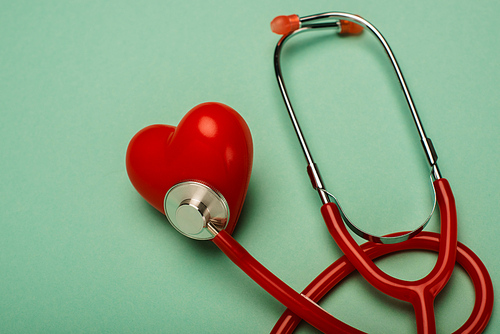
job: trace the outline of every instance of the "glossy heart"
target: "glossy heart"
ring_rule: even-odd
[[[139,131],[131,140],[128,147],[126,157],[126,166],[129,177],[133,185],[143,198],[159,211],[164,213],[164,198],[167,192],[172,186],[185,181],[197,181],[203,183],[216,190],[224,196],[229,207],[230,218],[225,231],[232,233],[241,211],[248,187],[251,173],[253,156],[253,146],[250,131],[245,121],[235,110],[223,104],[217,103],[204,103],[195,107],[184,116],[177,127],[166,125],[151,125]]]

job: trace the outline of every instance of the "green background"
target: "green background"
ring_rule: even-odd
[[[230,105],[246,119],[254,139],[254,166],[247,199],[234,237],[268,268],[299,292],[341,253],[328,234],[320,216],[320,202],[306,175],[304,158],[289,121],[275,80],[272,58],[278,37],[269,30],[269,22],[279,14],[308,15],[331,10],[361,14],[384,34],[399,61],[425,127],[438,152],[441,171],[454,190],[459,218],[459,240],[476,252],[488,267],[495,287],[499,287],[500,120],[498,2],[494,1],[296,1],[4,1],[0,7],[0,333],[268,333],[285,308],[252,282],[211,243],[190,240],[175,232],[164,217],[144,202],[130,184],[125,169],[125,151],[132,136],[143,127],[155,123],[176,124],[189,109],[201,102],[216,101]],[[328,189],[337,196],[350,217],[361,227],[377,234],[413,229],[424,221],[432,203],[428,183],[428,167],[404,99],[386,57],[370,33],[342,39],[329,31],[299,35],[283,52],[283,70],[297,114]],[[369,333],[416,333],[412,306],[382,295],[355,273],[325,298],[321,305],[338,318]],[[465,272],[458,265],[448,285],[436,300],[438,332],[449,333],[461,326],[471,312],[475,293]],[[400,278],[417,279],[428,273],[437,259],[433,253],[409,252],[377,261],[383,270]],[[500,323],[498,301],[486,333],[499,333]],[[302,323],[297,333],[316,333],[314,328]],[[433,219],[426,230],[439,231],[438,219]]]

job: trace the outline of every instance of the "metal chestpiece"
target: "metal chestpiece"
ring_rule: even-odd
[[[193,239],[202,240],[212,239],[214,236],[209,230],[208,223],[220,230],[225,228],[229,220],[229,207],[222,194],[202,183],[194,181],[185,181],[177,184],[170,188],[165,197],[164,204],[164,210],[167,217],[172,226],[182,234]]]

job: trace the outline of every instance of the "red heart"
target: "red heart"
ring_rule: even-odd
[[[165,214],[163,205],[165,195],[170,188],[178,183],[185,181],[198,181],[208,185],[222,194],[228,203],[230,214],[230,219],[226,228],[227,233],[232,233],[242,208],[248,187],[251,173],[253,156],[253,146],[250,131],[244,119],[233,109],[223,104],[217,103],[204,103],[195,107],[184,116],[177,127],[166,125],[151,125],[139,131],[131,140],[128,147],[126,157],[126,166],[129,177],[133,185],[143,198],[159,211]]]

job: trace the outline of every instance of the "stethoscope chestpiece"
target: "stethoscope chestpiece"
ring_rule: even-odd
[[[164,210],[167,218],[174,228],[184,235],[190,238],[200,240],[207,240],[212,239],[215,235],[208,229],[214,227],[219,230],[225,229],[229,220],[229,207],[225,199],[221,193],[200,182],[192,181],[186,181],[177,184],[170,188],[165,197],[164,202]]]

